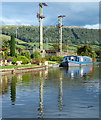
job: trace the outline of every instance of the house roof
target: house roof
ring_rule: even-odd
[[[56,50],[45,50],[47,53],[52,52],[50,53],[55,53],[59,51]]]
[[[1,52],[3,50],[7,50],[7,48],[0,48]]]

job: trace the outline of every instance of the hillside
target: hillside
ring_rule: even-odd
[[[64,43],[68,45],[69,44],[73,44],[77,45],[82,44],[99,45],[100,45],[99,36],[99,30],[95,29],[89,29],[73,27],[63,27],[63,43]],[[13,26],[9,25],[5,25],[3,26],[2,27],[2,34],[7,35],[11,35],[12,33],[16,35],[16,28],[17,30],[17,38],[25,42],[31,43],[30,42],[36,43],[34,42],[39,42],[39,28],[36,26],[22,26],[18,25],[20,26],[11,25]],[[56,27],[51,26],[47,27],[44,27],[44,44],[45,42],[52,43],[56,43],[60,42],[58,40],[58,28]]]

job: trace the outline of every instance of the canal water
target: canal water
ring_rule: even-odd
[[[2,118],[99,118],[99,64],[93,66],[92,65],[80,67],[70,67],[69,69],[63,68],[51,68],[41,71],[21,73],[22,74],[8,75],[2,76],[0,84],[2,84]]]

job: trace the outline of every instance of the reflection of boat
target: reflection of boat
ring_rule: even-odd
[[[73,66],[78,66],[87,65],[93,63],[92,60],[93,59],[87,56],[65,56],[62,63],[61,62],[60,67],[64,67]]]
[[[67,70],[66,68],[65,70],[65,74],[69,75],[68,76],[73,78],[74,77],[78,77],[76,76],[80,77],[79,76],[81,77],[87,74],[92,72],[93,68],[93,66],[91,65],[87,66],[77,67],[71,67]]]

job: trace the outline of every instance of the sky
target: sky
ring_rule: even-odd
[[[81,27],[97,29],[99,28],[99,2],[81,2],[77,1],[79,2],[47,2],[48,6],[47,7],[43,6],[43,14],[45,17],[43,20],[43,25],[46,26],[56,26],[58,21],[58,16],[60,15],[64,15],[67,17],[63,18],[63,25],[71,27],[69,26]],[[0,17],[0,24],[5,25],[29,25],[38,26],[39,24],[39,22],[36,16],[36,15],[39,11],[39,2],[9,2],[6,0],[6,2],[2,2],[1,8],[0,6],[0,11],[2,11],[2,15]]]

